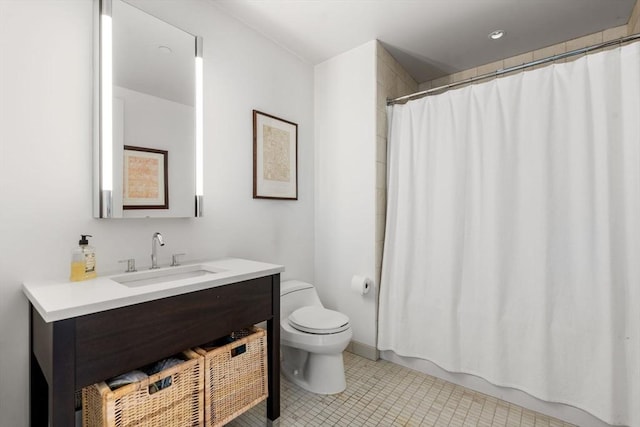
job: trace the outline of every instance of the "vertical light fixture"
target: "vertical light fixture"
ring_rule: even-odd
[[[196,183],[195,188],[196,192],[195,197],[195,216],[199,217],[203,216],[204,175],[203,172],[204,163],[203,152],[203,62],[202,46],[203,42],[202,37],[197,36],[196,41],[195,70],[195,137],[195,159]]]
[[[113,81],[112,14],[112,0],[101,0],[100,27],[100,192],[101,196],[100,205],[100,217],[107,218],[112,216],[113,165],[113,137],[112,133],[113,117],[113,96],[112,89]]]

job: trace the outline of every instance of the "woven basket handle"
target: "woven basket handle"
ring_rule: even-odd
[[[230,349],[230,353],[232,358],[240,355],[246,353],[247,349],[246,347],[247,347],[246,343],[243,344],[238,346]]]

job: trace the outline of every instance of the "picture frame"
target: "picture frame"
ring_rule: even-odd
[[[125,145],[123,159],[123,209],[169,209],[168,179],[168,151],[163,150]]]
[[[298,200],[298,173],[297,162],[298,128],[297,124],[253,109],[253,199],[262,199]]]

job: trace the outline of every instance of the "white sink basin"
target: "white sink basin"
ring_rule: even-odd
[[[219,272],[208,267],[208,266],[198,264],[194,265],[164,268],[156,270],[151,270],[142,272],[128,273],[121,275],[112,277],[113,280],[127,287],[138,287],[193,278],[200,277],[204,280],[208,280],[206,276],[212,276]]]

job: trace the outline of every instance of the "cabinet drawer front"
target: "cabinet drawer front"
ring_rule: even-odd
[[[134,305],[76,318],[76,389],[140,367],[144,365],[223,336],[237,329],[272,318],[272,277],[270,276]]]

